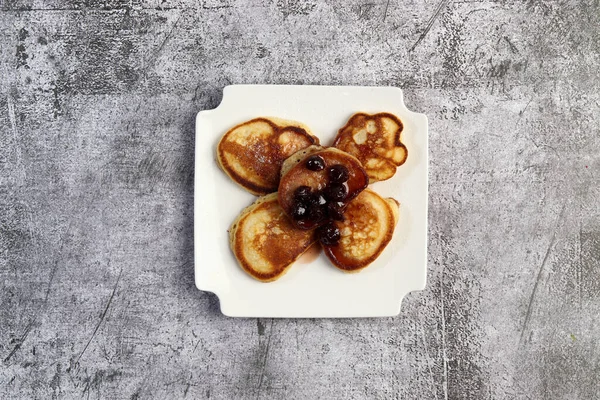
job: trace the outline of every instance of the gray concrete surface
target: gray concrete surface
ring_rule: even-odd
[[[145,399],[149,398],[280,399],[597,399],[600,392],[600,77],[600,3],[596,0],[490,1],[358,1],[109,0],[0,0],[0,399],[35,398]],[[232,319],[221,316],[215,296],[196,290],[193,281],[193,153],[195,113],[218,105],[224,85],[233,83],[355,84],[402,86],[409,107],[430,117],[429,283],[425,291],[408,295],[397,318],[356,320],[276,320]]]

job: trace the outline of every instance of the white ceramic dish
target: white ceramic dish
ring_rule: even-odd
[[[354,87],[258,85],[234,85],[225,87],[221,104],[215,109],[198,112],[196,123],[195,194],[195,282],[200,290],[214,292],[219,298],[222,313],[228,316],[245,317],[377,317],[398,315],[403,296],[411,291],[424,289],[426,281],[427,261],[428,147],[428,125],[426,116],[409,111],[404,104],[402,90],[391,87]],[[391,242],[377,260],[369,267],[357,274],[346,274],[334,268],[323,254],[311,262],[297,261],[281,279],[271,283],[261,283],[248,276],[238,265],[230,249],[227,230],[240,211],[257,199],[232,182],[218,167],[215,160],[216,146],[222,135],[234,125],[259,116],[274,116],[306,123],[324,145],[330,145],[338,131],[354,112],[389,112],[398,116],[405,123],[402,138],[408,149],[408,160],[390,180],[372,184],[371,188],[384,197],[393,197],[401,203],[399,222]]]

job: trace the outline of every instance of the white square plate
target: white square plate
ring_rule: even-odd
[[[240,317],[377,317],[398,315],[403,296],[411,291],[424,289],[426,281],[427,259],[428,149],[428,125],[426,116],[409,111],[404,104],[402,91],[398,88],[383,87],[250,85],[235,85],[225,87],[221,104],[215,109],[198,112],[196,123],[195,192],[195,282],[200,290],[214,292],[219,298],[223,315]],[[261,283],[248,276],[239,266],[229,247],[228,228],[243,208],[253,203],[256,197],[236,185],[218,168],[215,158],[218,141],[228,129],[247,120],[262,116],[273,116],[299,121],[309,126],[314,134],[320,138],[322,145],[329,146],[339,130],[355,112],[389,112],[398,116],[404,124],[402,139],[408,149],[408,158],[391,179],[369,186],[384,197],[393,197],[400,202],[400,219],[391,242],[375,262],[360,273],[348,275],[333,267],[323,254],[309,263],[296,262],[282,278],[272,283]]]

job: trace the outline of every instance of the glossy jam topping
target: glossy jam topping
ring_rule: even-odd
[[[279,200],[284,210],[298,228],[307,230],[327,225],[336,221],[344,222],[344,211],[348,202],[358,195],[368,184],[368,177],[359,162],[351,156],[336,150],[324,150],[309,156],[286,173],[279,188]],[[327,237],[321,244],[327,246],[336,241],[332,239],[330,226]]]
[[[335,164],[327,169],[327,182],[321,191],[313,192],[309,186],[303,185],[296,188],[294,192],[294,198],[291,211],[292,218],[302,226],[314,226],[324,223],[317,233],[319,239],[324,246],[330,246],[338,243],[340,235],[339,230],[331,221],[344,221],[343,215],[345,204],[343,201],[348,195],[348,187],[347,183],[349,176],[348,168],[340,164]],[[325,167],[325,160],[319,156],[310,156],[306,162],[306,169],[313,171],[323,170]]]

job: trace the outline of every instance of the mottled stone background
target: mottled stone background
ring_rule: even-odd
[[[147,398],[282,399],[597,399],[600,392],[600,5],[598,0],[347,1],[117,0],[0,0],[0,399],[37,398],[143,399]],[[397,318],[352,320],[280,320],[232,319],[221,316],[215,296],[198,291],[193,284],[193,153],[195,113],[219,104],[223,86],[234,83],[263,83],[389,85],[403,87],[408,107],[428,115],[430,123],[429,273],[427,290],[407,296]]]

